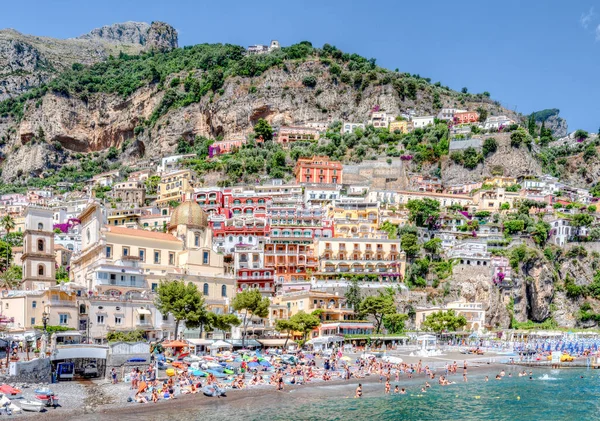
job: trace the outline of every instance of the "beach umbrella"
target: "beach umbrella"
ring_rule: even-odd
[[[253,368],[258,367],[259,365],[259,363],[253,361],[253,362],[248,363],[248,367]]]
[[[138,389],[138,393],[141,393],[146,391],[147,387],[147,385],[145,381],[141,381],[139,384]]]
[[[258,363],[262,366],[267,367],[271,367],[271,364],[267,361],[263,359]]]
[[[343,356],[342,358],[341,356],[341,360],[348,361],[352,361],[352,358],[351,358],[347,356]]]

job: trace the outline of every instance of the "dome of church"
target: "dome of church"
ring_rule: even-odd
[[[175,229],[179,225],[184,225],[190,228],[206,228],[208,225],[208,219],[206,214],[196,202],[191,200],[186,200],[186,201],[177,206],[172,212],[169,225],[169,229]]]

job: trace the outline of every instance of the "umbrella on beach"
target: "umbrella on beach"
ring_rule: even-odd
[[[249,364],[248,362],[248,367],[253,368],[258,367],[260,364],[256,362],[250,362]]]
[[[139,384],[138,389],[138,393],[142,393],[146,391],[147,387],[147,385],[145,381],[141,381]]]
[[[271,364],[267,361],[263,359],[258,363],[262,366],[267,367],[271,367]]]
[[[313,359],[315,358],[313,354],[306,354],[305,357],[307,359]]]
[[[343,356],[342,358],[341,356],[341,360],[348,361],[352,361],[352,358],[351,358],[347,356]]]

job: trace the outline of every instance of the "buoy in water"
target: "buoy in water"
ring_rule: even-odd
[[[517,400],[520,400],[520,396],[517,396]]]

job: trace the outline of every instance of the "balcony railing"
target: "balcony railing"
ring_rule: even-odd
[[[78,306],[76,301],[64,300],[50,300],[49,304],[52,306],[59,307],[74,307]]]

